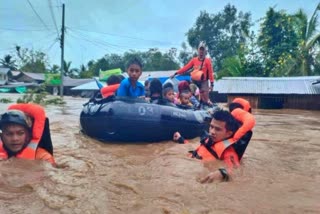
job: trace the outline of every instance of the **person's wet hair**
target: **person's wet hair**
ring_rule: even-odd
[[[185,90],[191,91],[190,90],[189,83],[186,81],[184,80],[180,82],[179,81],[178,88],[179,93],[180,93]]]
[[[143,66],[142,65],[141,59],[140,61],[137,57],[134,57],[130,59],[127,64],[126,68],[129,69],[127,68],[131,67],[129,66],[134,64],[137,65],[142,69]]]
[[[237,103],[230,103],[229,106],[229,110],[231,113],[234,109],[239,108],[244,109],[244,108],[241,104]]]
[[[161,97],[162,95],[162,84],[160,80],[156,78],[153,78],[150,82],[149,91],[150,89],[150,96],[153,96],[153,94],[158,93],[159,93]]]
[[[187,95],[189,95],[190,91],[188,90],[185,90],[181,91],[182,92],[178,95],[181,97]]]
[[[163,88],[163,96],[165,97],[170,91],[174,91],[175,90],[171,87],[167,86],[168,87]]]
[[[168,88],[173,88],[173,84],[169,82],[167,82],[167,83],[163,85],[163,89]]]
[[[120,77],[117,75],[111,75],[107,80],[106,82],[108,86],[109,85],[119,84],[121,81]]]
[[[124,79],[126,78],[124,76],[120,74],[121,75],[116,75],[119,77],[120,81],[120,82]]]
[[[147,87],[149,86],[150,82],[151,81],[147,80],[144,82],[144,86]]]
[[[237,131],[239,127],[239,123],[236,120],[231,114],[229,111],[223,110],[217,110],[216,112],[215,110],[212,116],[212,119],[214,119],[218,121],[222,121],[226,123],[226,128],[228,131],[232,131],[233,133]]]

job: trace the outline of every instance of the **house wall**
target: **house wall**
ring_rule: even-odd
[[[314,110],[320,110],[320,95],[288,95],[286,98],[284,105],[284,108],[303,109]]]
[[[8,80],[8,78],[7,74],[3,73],[0,73],[0,85],[4,85]]]
[[[320,110],[320,95],[283,95],[280,94],[278,95],[228,95],[228,104],[231,103],[234,98],[239,97],[243,98],[249,101],[252,107],[252,108],[275,109],[285,108],[292,109],[318,110]]]

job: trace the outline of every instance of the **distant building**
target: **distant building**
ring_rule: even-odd
[[[300,77],[264,77],[226,77],[216,81],[214,90],[218,92],[218,94],[227,96],[228,104],[236,97],[242,97],[250,101],[253,108],[265,108],[267,109],[286,108],[320,110],[320,76],[302,76]]]
[[[9,82],[9,76],[8,78],[10,71],[10,69],[5,67],[0,67],[0,86],[3,85],[7,84],[8,80]]]
[[[34,73],[28,72],[17,71],[13,72],[14,76],[13,77],[16,81],[20,82],[29,83],[34,83],[41,84],[45,82],[45,74],[43,73]],[[68,77],[64,77],[63,81],[64,89],[64,95],[74,95],[74,94],[70,89],[72,88],[88,82],[92,81],[92,79],[75,79]],[[58,85],[49,85],[51,84],[47,85],[47,91],[50,93],[57,95],[60,93],[60,86]]]
[[[15,71],[14,74],[14,79],[19,82],[30,83],[37,83],[39,84],[44,83],[45,79],[44,73],[33,73],[29,72]],[[18,72],[20,73],[17,73]]]

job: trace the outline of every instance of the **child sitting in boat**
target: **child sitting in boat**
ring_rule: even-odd
[[[193,105],[195,109],[199,109],[200,107],[200,103],[199,101],[200,97],[199,88],[195,85],[197,84],[191,83],[189,86],[191,94],[190,101]]]
[[[163,90],[163,94],[162,99],[160,99],[157,103],[157,104],[164,105],[168,106],[177,107],[174,103],[175,96],[173,86],[171,83],[166,83],[163,87],[162,92]]]
[[[116,92],[120,85],[121,80],[119,76],[117,75],[112,75],[107,79],[106,84],[107,82],[107,86],[104,86],[100,91],[102,95],[103,98],[108,98],[106,97],[114,96]]]
[[[150,82],[149,91],[150,89],[150,103],[157,103],[158,101],[158,100],[162,99],[162,84],[160,80],[156,78],[153,78]]]
[[[173,90],[173,85],[170,83],[168,83],[164,85],[163,88],[163,99],[167,100],[167,101],[172,103],[173,105],[174,103],[175,97],[174,88]]]
[[[180,108],[185,109],[193,109],[193,106],[191,102],[190,101],[190,91],[185,90],[180,93],[179,94],[179,102],[180,104],[176,105]]]
[[[129,62],[127,66],[127,72],[129,76],[130,77],[126,78],[121,82],[119,87],[117,91],[117,96],[122,97],[129,97],[138,98],[136,97],[144,98],[145,94],[144,85],[138,81],[138,80],[142,73],[142,63],[136,58],[132,58]]]

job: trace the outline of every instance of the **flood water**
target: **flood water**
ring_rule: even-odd
[[[54,146],[54,155],[59,167],[55,169],[46,163],[35,161],[26,161],[15,159],[0,162],[0,214],[39,213],[105,213],[188,214],[231,213],[320,213],[320,111],[288,110],[254,110],[257,122],[252,138],[242,162],[241,167],[235,171],[231,182],[217,182],[209,184],[200,184],[197,179],[207,173],[207,169],[199,162],[186,156],[188,150],[195,148],[198,144],[197,139],[193,139],[190,144],[182,145],[176,144],[171,141],[149,144],[104,144],[81,134],[79,130],[79,115],[83,104],[88,99],[65,97],[67,103],[64,107],[50,106],[46,107],[46,112],[50,120],[51,134]],[[14,102],[19,95],[5,94],[0,94],[0,98],[11,97]],[[0,112],[4,111],[10,104],[0,103]]]

